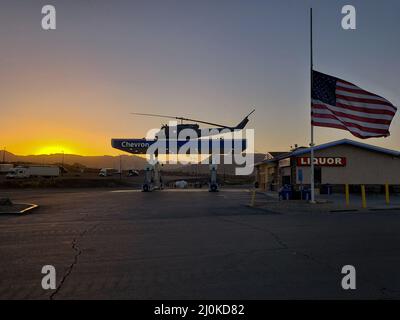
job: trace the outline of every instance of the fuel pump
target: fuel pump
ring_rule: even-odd
[[[220,191],[218,189],[217,172],[217,165],[213,164],[211,164],[209,168],[210,170],[209,190],[209,192],[216,192]]]
[[[150,192],[155,190],[159,190],[163,189],[163,186],[161,174],[161,166],[158,161],[153,165],[154,164],[147,164],[145,167],[144,178],[144,182],[142,187],[142,191],[145,192]]]

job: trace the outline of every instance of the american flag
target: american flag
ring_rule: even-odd
[[[362,139],[366,139],[376,137],[386,137],[390,135],[389,128],[393,118],[396,114],[397,108],[387,100],[379,96],[364,90],[349,82],[313,70],[312,103],[312,125],[316,126],[336,128],[349,131],[355,136]]]

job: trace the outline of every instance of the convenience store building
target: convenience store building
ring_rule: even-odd
[[[320,145],[314,147],[315,160],[315,180],[316,188],[320,190],[329,185],[334,191],[343,191],[346,184],[353,186],[365,185],[371,189],[378,191],[387,183],[398,192],[400,188],[400,152],[347,139],[340,140]],[[299,148],[290,152],[275,154],[271,152],[263,162],[256,164],[256,180],[260,189],[268,191],[276,191],[283,186],[287,184],[292,184],[297,190],[302,186],[310,186],[310,148]]]

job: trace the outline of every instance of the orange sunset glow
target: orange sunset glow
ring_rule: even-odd
[[[70,2],[58,5],[63,18],[53,31],[43,32],[30,4],[3,14],[1,21],[3,28],[2,42],[0,84],[1,111],[0,147],[19,155],[58,153],[64,152],[85,155],[117,155],[122,152],[111,148],[111,138],[144,138],[149,129],[158,128],[169,120],[132,116],[131,112],[154,113],[191,118],[234,126],[254,107],[256,111],[247,128],[255,130],[255,150],[259,152],[288,150],[294,144],[307,146],[310,141],[310,116],[308,40],[308,29],[306,25],[279,30],[268,26],[277,17],[267,9],[248,12],[249,24],[221,9],[211,15],[204,6],[196,9],[190,14],[179,15],[167,10],[159,14],[160,20],[149,18],[155,8],[134,8],[127,4],[116,10],[111,3],[99,6]],[[353,47],[354,39],[369,39],[368,30],[359,30],[357,34],[335,33],[335,48],[351,48],[352,56],[348,59],[342,58],[343,51],[316,53],[320,70],[353,82],[372,92],[377,92],[395,104],[400,105],[398,90],[398,56],[386,56],[385,52],[397,53],[398,35],[386,28],[380,45],[367,41],[364,47]],[[400,137],[400,119],[396,115],[391,128],[391,136],[386,139],[369,139],[369,143],[389,148],[398,148]],[[350,133],[338,130],[315,128],[316,144],[344,138],[355,139]],[[366,62],[355,58],[363,55],[368,60],[368,53],[376,61],[383,62],[376,69],[368,68]],[[321,48],[329,46],[333,42],[317,34],[316,42]],[[328,28],[327,22],[321,17],[320,29]]]

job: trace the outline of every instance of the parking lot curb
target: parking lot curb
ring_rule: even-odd
[[[368,210],[373,211],[395,211],[400,210],[400,207],[389,207],[385,208],[383,207],[381,208],[371,208]]]
[[[10,209],[12,210],[9,211],[1,212],[0,214],[25,214],[39,207],[40,206],[36,204],[26,203],[13,203],[13,205],[23,205],[27,206],[27,207],[21,210],[14,210],[13,211],[11,207]]]

